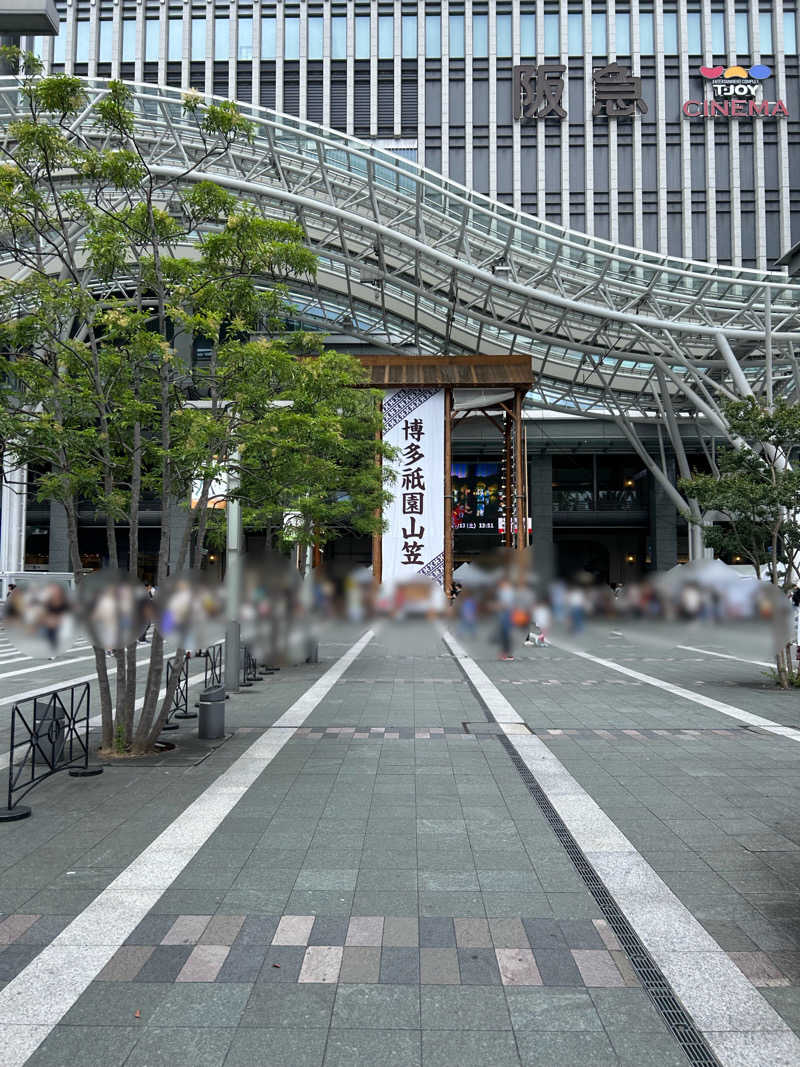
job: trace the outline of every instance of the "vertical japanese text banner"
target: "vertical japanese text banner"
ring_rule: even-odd
[[[398,451],[396,458],[390,462],[397,480],[389,487],[394,499],[385,507],[384,516],[387,525],[382,542],[382,581],[391,586],[398,582],[407,582],[421,573],[442,584],[444,573],[444,391],[439,388],[399,388],[385,392],[383,407],[383,438]]]

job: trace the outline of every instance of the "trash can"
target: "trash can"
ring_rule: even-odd
[[[225,725],[225,702],[226,696],[224,686],[213,686],[201,691],[199,702],[198,737],[202,739],[217,739],[224,737]]]
[[[65,721],[66,717],[64,710],[47,700],[34,700],[34,738],[36,747],[35,756],[36,762],[45,761],[54,770],[63,759],[66,737]]]

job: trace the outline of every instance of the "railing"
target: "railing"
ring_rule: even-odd
[[[170,710],[161,731],[178,729],[178,723],[171,722],[173,718],[184,719],[197,718],[197,713],[188,709],[188,672],[190,656],[186,654],[179,669],[179,674],[173,695]],[[167,662],[166,681],[167,691],[170,686],[172,677],[176,669],[171,660]]]
[[[12,711],[7,798],[7,807],[0,810],[0,822],[25,818],[31,814],[31,808],[19,804],[20,800],[39,783],[59,771],[66,770],[75,778],[102,774],[102,767],[89,767],[90,683],[85,682],[14,703]]]
[[[223,645],[221,642],[210,646],[204,651],[204,688],[208,688],[211,685],[221,685],[223,673]]]
[[[253,683],[261,680],[258,670],[258,666],[256,660],[252,655],[248,646],[244,644],[241,649],[240,670],[240,687],[251,687]]]
[[[612,511],[633,512],[645,509],[645,504],[637,489],[598,490],[596,499],[591,489],[580,490],[554,489],[552,496],[552,509],[556,512],[577,512]]]

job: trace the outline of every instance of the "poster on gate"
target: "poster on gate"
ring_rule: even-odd
[[[386,462],[394,471],[396,478],[389,488],[394,497],[384,510],[386,528],[382,538],[382,580],[390,587],[413,580],[421,575],[442,584],[444,576],[444,391],[440,388],[399,388],[385,392],[383,404],[383,439],[397,450],[396,459]]]

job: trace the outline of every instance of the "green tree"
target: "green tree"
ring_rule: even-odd
[[[79,500],[91,501],[105,525],[109,564],[118,567],[117,530],[129,531],[129,574],[136,578],[143,497],[155,497],[161,510],[156,585],[163,585],[171,560],[184,567],[193,541],[204,545],[210,487],[234,457],[260,448],[258,420],[278,410],[284,444],[308,438],[307,413],[299,403],[306,390],[297,388],[298,413],[275,407],[299,379],[292,345],[255,334],[277,330],[286,312],[286,280],[315,272],[315,261],[298,224],[263,217],[255,207],[199,175],[232,147],[252,139],[251,126],[230,102],[206,104],[196,93],[185,96],[181,121],[190,124],[202,149],[188,156],[183,172],[161,177],[149,161],[147,140],[134,112],[130,88],[117,81],[91,103],[80,79],[64,75],[42,77],[39,61],[12,48],[3,53],[17,75],[24,111],[5,125],[0,152],[0,257],[17,265],[14,275],[0,282],[0,444],[19,461],[47,471],[40,484],[40,497],[62,501],[66,509],[71,563],[76,576],[82,576],[77,517]],[[165,655],[163,635],[155,627],[142,710],[135,722],[136,643],[115,651],[117,674],[114,701],[104,651],[96,650],[104,748],[141,753],[152,748],[171,705],[172,690],[159,702]],[[344,436],[352,389],[342,396],[343,379],[358,377],[356,362],[322,355],[341,376],[327,399],[342,410],[329,432]],[[184,356],[198,336],[210,350],[201,406]],[[263,482],[276,475],[278,464],[252,469],[251,485],[258,506],[278,495]],[[369,504],[382,493],[374,449],[363,497]],[[195,493],[176,546],[172,518],[177,502],[190,500]],[[74,121],[89,106],[91,121]],[[371,510],[367,525],[380,521]]]
[[[780,403],[769,411],[750,398],[728,404],[724,412],[740,447],[720,450],[715,473],[696,473],[680,482],[681,490],[696,499],[703,512],[717,512],[721,521],[703,528],[704,542],[719,555],[738,556],[752,565],[758,579],[766,575],[774,588],[786,594],[800,575],[800,526],[797,509],[800,501],[800,471],[791,465],[800,448],[800,406]],[[787,645],[777,652],[776,665],[779,682],[784,687],[794,680],[796,672],[791,658],[791,644]]]

